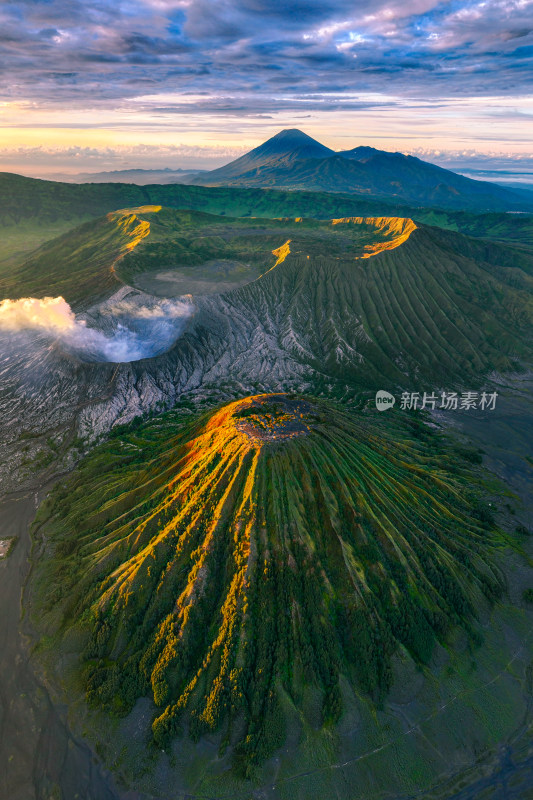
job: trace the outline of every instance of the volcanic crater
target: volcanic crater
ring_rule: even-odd
[[[254,443],[276,442],[295,437],[309,434],[313,421],[318,420],[318,409],[308,401],[280,394],[267,394],[251,397],[239,402],[233,414],[237,429],[245,434]]]

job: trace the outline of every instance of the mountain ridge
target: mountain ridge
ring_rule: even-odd
[[[191,178],[191,184],[208,186],[227,185],[258,186],[336,192],[352,192],[358,195],[370,194],[374,196],[391,197],[407,202],[453,208],[475,208],[486,210],[528,209],[530,205],[524,196],[497,185],[470,179],[412,156],[381,151],[365,146],[346,151],[332,151],[297,129],[288,129],[282,131],[245,155],[223,167]]]
[[[208,187],[179,184],[139,186],[121,183],[89,184],[58,183],[53,181],[30,178],[10,173],[0,173],[0,192],[6,201],[0,207],[0,272],[17,263],[39,245],[82,223],[118,209],[152,204],[166,207],[204,211],[222,216],[269,218],[289,216],[322,219],[351,216],[387,216],[410,217],[419,222],[494,240],[507,240],[512,244],[533,250],[533,214],[476,213],[463,210],[440,210],[435,207],[417,207],[391,199],[351,194],[241,187]]]

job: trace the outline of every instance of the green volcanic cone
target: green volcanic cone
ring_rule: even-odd
[[[182,731],[196,738],[215,730],[233,747],[238,762],[247,769],[273,752],[284,741],[287,713],[306,714],[310,690],[321,698],[322,724],[332,724],[342,716],[346,685],[379,703],[391,684],[391,653],[402,646],[418,664],[429,663],[436,640],[444,642],[450,627],[460,626],[474,636],[476,610],[502,593],[503,579],[492,560],[498,537],[475,511],[471,476],[455,459],[439,435],[420,423],[394,415],[376,420],[369,414],[347,413],[322,402],[276,394],[247,397],[177,429],[163,423],[153,428],[148,448],[141,434],[126,446],[117,441],[95,451],[70,481],[54,493],[42,513],[45,536],[51,543],[38,566],[46,625],[62,638],[75,631],[80,673],[90,705],[127,714],[141,695],[153,700],[152,737],[163,748]]]

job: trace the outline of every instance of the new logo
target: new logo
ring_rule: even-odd
[[[391,394],[383,390],[379,390],[376,394],[375,400],[377,409],[383,411],[388,409],[395,405],[395,397]]]

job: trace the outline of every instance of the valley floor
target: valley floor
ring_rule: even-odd
[[[88,744],[72,733],[67,722],[65,706],[55,704],[44,681],[37,675],[34,663],[30,656],[31,644],[25,624],[21,600],[24,585],[30,572],[31,537],[29,529],[38,504],[50,486],[36,486],[24,492],[10,494],[0,502],[1,536],[17,536],[17,543],[9,557],[0,563],[0,671],[2,675],[0,686],[0,799],[5,800],[42,800],[79,797],[85,800],[118,800],[119,794],[114,790],[111,778],[102,769]]]

